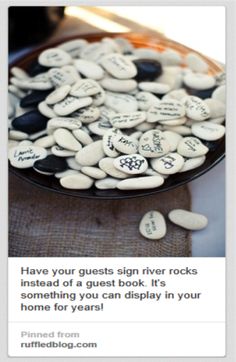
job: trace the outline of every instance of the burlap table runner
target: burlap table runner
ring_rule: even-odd
[[[167,221],[167,235],[161,241],[150,241],[140,235],[138,229],[139,223],[144,213],[152,209],[160,210],[166,217],[170,209],[177,208],[191,209],[190,195],[187,187],[183,186],[167,192],[141,198],[121,200],[92,200],[70,197],[43,190],[24,181],[10,174],[9,181],[9,256],[16,257],[185,257],[191,255],[191,236],[189,232],[174,225]]]

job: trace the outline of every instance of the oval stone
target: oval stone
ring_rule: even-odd
[[[174,174],[180,171],[184,164],[184,159],[180,154],[176,153],[170,153],[158,159],[152,159],[151,164],[152,168],[158,172],[165,175],[169,175]]]
[[[68,53],[61,49],[57,48],[51,48],[43,51],[39,56],[38,60],[39,64],[44,66],[47,67],[60,67],[68,64],[71,63],[72,59],[70,55]]]
[[[84,145],[92,144],[93,140],[89,135],[88,133],[83,130],[79,129],[75,130],[73,130],[72,133],[76,139]]]
[[[191,52],[187,54],[185,58],[186,62],[186,63],[191,70],[195,72],[206,73],[208,72],[208,65],[204,60],[204,59],[197,54]]]
[[[48,75],[49,79],[54,86],[55,87],[60,87],[64,85],[71,85],[75,83],[76,82],[76,78],[74,78],[72,74],[66,71],[65,69],[61,68],[52,68],[48,71]]]
[[[67,41],[59,45],[58,48],[59,48],[69,53],[72,58],[75,58],[79,56],[81,51],[88,42],[84,39],[74,39],[70,41]]]
[[[64,85],[62,86],[61,86],[47,96],[45,100],[48,105],[53,105],[58,102],[62,101],[69,93],[71,88],[70,85]]]
[[[164,136],[164,135],[161,131],[157,130],[151,130],[146,132],[141,136],[141,137],[139,141],[139,152],[142,156],[150,158],[159,157],[160,157],[166,154],[170,151],[170,145],[169,143]]]
[[[182,118],[185,114],[185,108],[182,102],[172,99],[174,100],[168,100],[160,101],[157,105],[151,106],[147,113],[147,121],[151,123],[155,122],[173,120],[180,118]]]
[[[45,158],[47,156],[47,152],[45,148],[29,145],[31,146],[19,146],[13,147],[9,150],[9,154],[8,155],[11,165],[17,168],[28,168],[33,167],[34,163],[38,160]]]
[[[81,168],[81,172],[86,175],[93,178],[94,179],[103,179],[107,176],[105,172],[100,169],[96,167],[89,166],[85,166]]]
[[[20,105],[22,108],[35,107],[42,101],[44,101],[47,96],[51,93],[51,90],[42,91],[40,90],[35,90],[33,91],[32,91],[20,100]]]
[[[82,146],[81,145],[72,134],[69,130],[62,128],[58,128],[53,134],[54,137],[57,144],[62,147],[68,150],[73,151],[77,151],[81,150]]]
[[[118,179],[123,179],[128,177],[130,176],[126,173],[117,169],[114,165],[114,158],[106,157],[99,161],[99,165],[100,169],[104,171],[108,175]]]
[[[92,78],[90,79],[98,80],[102,79],[104,75],[104,71],[101,67],[101,66],[92,61],[81,59],[76,59],[74,62],[74,64],[76,68],[79,72],[80,73],[87,78]]]
[[[155,176],[150,176],[131,178],[120,181],[117,185],[117,188],[121,190],[133,190],[146,189],[150,189],[155,188],[161,186],[164,182],[164,178],[158,175],[153,175]]]
[[[106,55],[101,59],[100,63],[106,71],[112,75],[114,77],[120,79],[129,79],[134,77],[137,73],[137,69],[133,62],[132,62],[123,55],[118,53],[112,53]]]
[[[206,156],[201,156],[199,157],[192,158],[188,159],[185,159],[184,164],[182,168],[179,172],[185,172],[196,168],[201,166],[205,161],[206,160]]]
[[[170,86],[168,84],[155,82],[140,82],[138,85],[141,90],[157,94],[165,94],[171,90]]]
[[[130,154],[137,153],[138,151],[139,142],[133,138],[129,136],[120,134],[122,135],[118,135],[114,136],[113,140],[113,144],[116,150],[117,150],[122,153],[126,154]]]
[[[92,107],[87,107],[80,109],[76,111],[71,114],[71,117],[78,118],[82,123],[87,124],[91,123],[95,121],[100,117],[101,111],[98,107],[90,106]]]
[[[37,146],[41,147],[46,148],[52,147],[55,143],[55,139],[53,135],[49,135],[38,139],[34,142],[34,145]]]
[[[54,108],[55,113],[60,116],[65,116],[70,114],[81,108],[85,107],[91,104],[93,100],[92,99],[91,97],[87,97],[79,98],[71,96],[67,96],[64,100],[55,104],[53,110]]]
[[[81,125],[81,121],[77,120],[76,118],[66,117],[56,117],[51,119],[50,119],[47,124],[47,131],[50,135],[51,134],[55,131],[55,129],[61,128],[65,128],[70,130],[74,130],[80,128],[82,124]]]
[[[198,73],[189,73],[185,75],[183,79],[184,83],[189,87],[198,90],[203,90],[211,88],[215,86],[216,82],[214,77],[206,74]]]
[[[138,106],[140,110],[146,111],[153,105],[155,105],[159,103],[160,101],[160,99],[153,94],[149,92],[141,91],[136,94],[136,98],[138,102]]]
[[[207,105],[209,107],[210,113],[210,117],[213,118],[224,117],[226,112],[226,107],[224,103],[216,99],[210,98],[206,99],[204,101]]]
[[[139,174],[143,173],[147,170],[148,166],[147,160],[142,156],[138,154],[129,154],[131,155],[118,156],[120,157],[115,158],[113,163],[115,167],[119,170],[128,174]]]
[[[162,67],[161,63],[157,60],[151,59],[138,59],[133,61],[137,69],[137,74],[135,78],[138,82],[149,81],[153,81],[162,74]]]
[[[80,165],[85,166],[93,166],[97,164],[105,155],[103,150],[102,141],[103,140],[98,140],[86,146],[79,151],[76,155],[76,160]]]
[[[120,93],[126,92],[130,92],[136,89],[137,87],[137,83],[135,80],[131,79],[127,80],[123,80],[112,78],[104,78],[104,79],[100,81],[100,83],[103,88],[112,92],[122,92]]]
[[[34,169],[40,172],[48,174],[53,174],[59,172],[65,171],[68,168],[66,160],[62,158],[56,156],[52,154],[50,155],[49,155],[45,158],[41,160],[36,161],[34,164]]]
[[[133,112],[137,111],[138,107],[138,103],[136,99],[136,98],[131,95],[127,94],[108,92],[106,92],[106,94],[105,105],[109,108],[110,108],[116,112],[120,113],[123,112]]]
[[[220,85],[222,86],[217,87],[212,94],[212,98],[217,100],[220,101],[225,104],[226,102],[226,86],[224,85]]]
[[[165,220],[163,216],[160,212],[153,210],[151,210],[145,214],[141,220],[139,227],[139,232],[140,230],[141,235],[148,239],[153,240],[158,240],[162,238],[166,235],[166,224]]]
[[[145,112],[139,111],[136,112],[123,113],[119,113],[119,114],[113,116],[111,119],[111,124],[112,122],[113,127],[121,129],[125,129],[132,128],[136,126],[145,121],[146,117],[146,116]]]
[[[179,143],[177,148],[177,152],[181,155],[185,157],[189,157],[189,158],[202,156],[206,154],[209,150],[198,138],[194,137],[184,137]]]
[[[205,120],[210,117],[210,110],[207,104],[202,99],[195,96],[187,96],[183,99],[186,110],[186,113],[187,117],[196,121],[201,121]]]
[[[38,103],[38,109],[41,114],[48,118],[52,118],[56,117],[56,113],[54,112],[52,107],[48,105],[45,101]]]
[[[91,79],[79,79],[72,87],[70,93],[72,96],[79,97],[86,97],[94,95],[100,92],[101,91],[101,87],[100,86],[95,80]]]
[[[54,145],[51,149],[52,154],[56,155],[54,156],[63,157],[68,157],[73,156],[75,155],[75,151],[71,151],[63,148],[63,147],[56,145]]]
[[[46,128],[48,120],[48,118],[44,116],[39,112],[36,110],[32,110],[34,111],[27,112],[20,116],[15,118],[12,122],[12,126],[16,129],[23,132],[30,134],[32,134],[40,131]]]
[[[60,178],[60,183],[64,188],[71,189],[75,189],[79,190],[88,189],[93,185],[93,179],[81,173],[77,173],[79,174],[74,174],[70,175]]]
[[[175,224],[184,228],[188,230],[200,230],[206,227],[208,223],[208,222],[207,218],[203,215],[185,210],[181,209],[176,209],[171,211],[168,215],[169,219]]]
[[[182,138],[183,137],[179,134],[175,132],[169,131],[164,131],[163,134],[164,138],[166,139],[170,146],[170,152],[176,151],[178,144]]]
[[[107,130],[105,134],[103,136],[103,145],[104,153],[109,157],[117,157],[119,154],[115,148],[113,144],[113,140],[116,135],[121,135],[121,131],[119,129],[115,128],[110,128],[112,129]]]
[[[110,177],[106,177],[106,178],[99,180],[98,179],[95,183],[95,187],[101,190],[114,189],[116,188],[116,186],[120,180]]]
[[[208,121],[204,122],[200,122],[192,125],[192,132],[193,134],[201,139],[208,141],[214,141],[219,139],[223,137],[225,133],[225,128],[223,125],[217,124],[212,123]]]

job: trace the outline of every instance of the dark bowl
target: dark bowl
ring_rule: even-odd
[[[203,165],[195,169],[182,173],[175,174],[166,179],[163,185],[154,189],[130,191],[122,191],[117,189],[105,190],[100,190],[93,187],[87,190],[72,190],[63,188],[60,184],[58,179],[52,176],[45,176],[36,172],[32,169],[17,169],[9,165],[10,172],[27,181],[42,188],[62,194],[71,196],[95,199],[121,199],[139,197],[167,191],[192,181],[207,172],[223,159],[225,155],[225,136],[219,140],[211,143],[212,146],[206,156],[206,159]],[[113,37],[120,36],[130,40],[135,47],[149,47],[161,51],[167,48],[171,48],[180,52],[183,56],[192,51],[202,56],[209,66],[209,74],[215,74],[224,70],[220,65],[196,51],[164,37],[146,35],[129,33],[124,34],[96,33],[98,34],[81,35],[60,39],[60,41],[49,43],[37,48],[22,58],[11,64],[10,67],[17,66],[27,70],[36,59],[41,51],[47,48],[55,46],[65,41],[77,38],[84,38],[91,42],[97,41],[106,36]]]

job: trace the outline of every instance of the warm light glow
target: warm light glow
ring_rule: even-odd
[[[98,15],[88,10],[85,10],[83,7],[69,6],[64,10],[66,15],[75,17],[95,27],[108,32],[130,32],[130,28],[127,27],[119,24],[113,21],[109,20],[104,17]]]

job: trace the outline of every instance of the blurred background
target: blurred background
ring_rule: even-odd
[[[222,6],[104,6],[100,7],[82,6],[52,7],[21,7],[9,7],[9,47],[11,54],[21,51],[25,48],[32,47],[38,44],[65,38],[70,35],[83,34],[98,32],[132,32],[156,34],[167,37],[190,47],[220,62],[225,63],[225,8]]]

